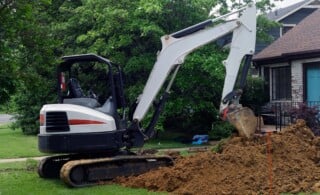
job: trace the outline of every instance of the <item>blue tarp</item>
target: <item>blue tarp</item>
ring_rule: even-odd
[[[192,144],[195,145],[200,145],[204,143],[207,143],[209,138],[209,136],[207,135],[194,135],[192,139]]]

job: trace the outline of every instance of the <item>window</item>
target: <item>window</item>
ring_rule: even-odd
[[[280,37],[287,33],[289,31],[297,25],[293,24],[283,24],[281,28],[280,26]]]
[[[282,28],[282,36],[294,27],[290,26],[285,26],[283,27]]]
[[[291,70],[290,66],[287,66],[283,67],[271,68],[271,75],[272,87],[271,85],[272,100],[290,100],[291,98]]]

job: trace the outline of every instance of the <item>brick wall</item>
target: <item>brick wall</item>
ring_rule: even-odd
[[[301,62],[293,61],[292,64],[291,72],[292,88],[292,101],[297,102],[303,102],[303,67]]]

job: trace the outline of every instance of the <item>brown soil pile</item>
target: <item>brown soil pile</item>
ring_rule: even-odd
[[[155,191],[166,191],[175,194],[263,194],[287,192],[295,193],[300,192],[320,192],[320,169],[319,165],[320,155],[320,138],[313,135],[309,128],[307,128],[304,121],[301,120],[279,133],[271,135],[271,152],[268,159],[267,150],[267,136],[262,136],[249,139],[237,137],[233,137],[223,145],[221,153],[205,152],[186,157],[181,157],[177,159],[174,166],[161,168],[136,177],[120,178],[115,181],[125,186],[144,188]],[[270,156],[273,160],[270,164]]]

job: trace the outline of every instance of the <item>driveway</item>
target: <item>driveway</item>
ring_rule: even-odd
[[[0,124],[5,124],[6,123],[13,122],[14,121],[13,116],[14,115],[4,114],[0,114]]]

